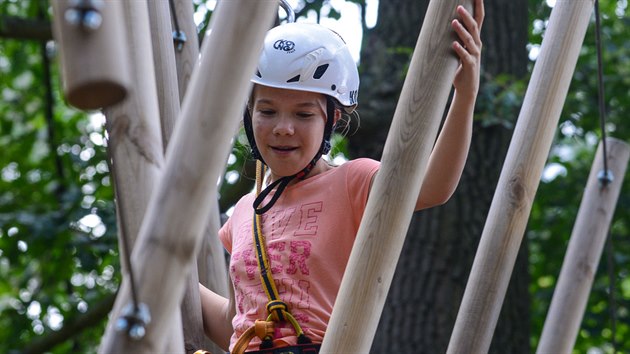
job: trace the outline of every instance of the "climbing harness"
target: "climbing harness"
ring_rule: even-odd
[[[252,232],[257,261],[260,272],[260,276],[263,288],[269,300],[266,307],[269,315],[266,320],[256,320],[254,325],[244,332],[236,343],[233,349],[233,353],[239,354],[244,352],[253,338],[257,337],[261,339],[260,349],[265,350],[273,347],[273,336],[275,323],[280,322],[287,322],[291,324],[296,332],[298,344],[309,344],[313,342],[304,333],[300,325],[291,313],[286,303],[280,299],[271,271],[265,245],[265,238],[262,232],[261,221],[261,213],[256,209],[254,213]],[[262,186],[263,178],[266,168],[259,159],[256,168],[256,195],[260,197]]]

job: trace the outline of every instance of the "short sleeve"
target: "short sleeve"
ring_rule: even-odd
[[[356,222],[360,222],[366,206],[371,184],[373,178],[381,165],[378,161],[366,158],[361,158],[351,161],[348,167],[347,177],[347,185],[348,195],[353,210],[355,214],[354,217]]]
[[[230,253],[232,253],[232,239],[231,224],[232,226],[231,218],[228,218],[228,219],[225,224],[221,227],[218,233],[219,238],[223,245],[226,250]]]

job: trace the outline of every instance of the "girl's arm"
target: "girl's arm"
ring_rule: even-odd
[[[231,321],[235,315],[234,292],[230,286],[230,298],[228,299],[213,292],[201,284],[199,284],[203,323],[205,334],[215,343],[223,349],[227,351],[229,346],[231,336],[233,332]]]
[[[460,59],[460,65],[457,70],[453,84],[455,89],[454,96],[443,127],[429,159],[427,170],[416,204],[415,210],[422,209],[443,204],[451,197],[459,182],[467,157],[471,139],[472,131],[473,112],[479,85],[481,46],[480,32],[484,16],[483,0],[475,0],[474,17],[466,10],[462,6],[458,6],[457,11],[461,18],[461,22],[453,19],[452,26],[461,42],[453,42],[453,48]]]

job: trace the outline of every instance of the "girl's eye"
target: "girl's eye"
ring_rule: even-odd
[[[314,114],[310,112],[301,112],[297,113],[297,116],[301,118],[309,118],[313,116]]]
[[[276,113],[274,112],[276,111],[269,109],[261,109],[258,111],[261,115],[266,116],[270,116]]]

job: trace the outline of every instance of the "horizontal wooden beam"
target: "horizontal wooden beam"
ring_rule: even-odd
[[[49,21],[24,18],[9,16],[0,16],[0,38],[11,39],[34,40],[41,41],[53,40],[51,24]]]

